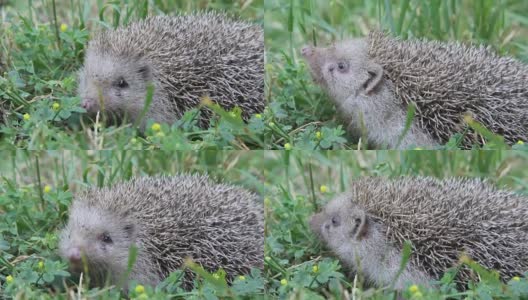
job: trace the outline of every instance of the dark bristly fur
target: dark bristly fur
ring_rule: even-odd
[[[67,258],[72,249],[80,249],[86,257],[89,268],[89,274],[104,274],[108,271],[110,283],[117,284],[126,270],[130,245],[136,245],[138,249],[137,260],[127,281],[136,280],[143,284],[157,285],[173,271],[180,269],[185,258],[189,257],[209,271],[213,272],[221,268],[226,271],[229,282],[237,275],[248,274],[251,267],[263,269],[264,218],[262,205],[256,195],[244,189],[230,185],[213,183],[207,176],[179,175],[172,177],[148,177],[138,178],[106,188],[93,188],[76,198],[72,204],[69,221],[61,235],[60,252],[63,257]],[[183,287],[191,289],[194,276],[187,269]],[[111,244],[104,244],[100,238],[102,233],[106,233],[113,239]]]
[[[229,110],[236,106],[240,107],[246,120],[253,114],[262,112],[266,103],[263,96],[264,84],[264,51],[263,30],[257,25],[242,21],[234,20],[224,15],[215,13],[204,13],[174,16],[156,16],[113,30],[108,30],[97,33],[89,43],[84,65],[80,72],[79,93],[89,112],[93,114],[101,109],[101,101],[106,112],[117,115],[118,120],[125,116],[134,123],[140,115],[145,105],[147,84],[152,81],[154,87],[153,100],[145,119],[151,118],[158,122],[174,123],[185,111],[198,106],[205,96]],[[202,127],[206,127],[212,114],[210,110],[204,108],[199,123]],[[118,84],[121,79],[125,80],[127,87],[119,89]]]

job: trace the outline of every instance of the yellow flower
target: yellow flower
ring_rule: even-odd
[[[524,145],[524,142],[521,140],[520,140],[516,143],[519,145]]]
[[[255,118],[260,119],[262,118],[262,115],[260,114],[255,114]]]
[[[266,197],[265,196],[264,201],[265,206],[269,206],[271,203],[271,202],[270,198]]]
[[[312,268],[313,273],[318,273],[319,270],[317,265],[314,265]]]
[[[283,279],[280,281],[281,285],[286,286],[288,283],[289,282],[285,279]]]
[[[321,185],[320,187],[320,191],[321,193],[325,193],[329,190],[328,189],[326,185]]]
[[[43,261],[39,261],[38,264],[38,268],[39,270],[43,270],[44,268],[44,262]]]
[[[52,109],[57,111],[58,109],[59,111],[60,106],[61,105],[57,102],[54,102],[52,105]]]
[[[43,189],[44,193],[50,193],[52,189],[51,186],[47,185],[45,185]]]
[[[141,294],[145,292],[145,290],[144,286],[139,284],[139,286],[138,284],[135,288],[135,292],[139,294]]]
[[[240,281],[244,281],[246,279],[245,276],[241,276],[243,275],[239,276],[238,278]]]
[[[319,131],[318,130],[315,134],[315,135],[317,139],[321,139],[322,137],[322,133]]]
[[[409,287],[409,291],[414,294],[415,293],[419,292],[419,287],[416,285],[414,284]]]
[[[66,32],[68,28],[68,27],[67,25],[63,23],[63,24],[60,25],[60,31],[62,32]]]
[[[6,281],[8,284],[12,282],[13,282],[14,278],[10,275],[6,276]]]
[[[23,119],[26,121],[29,121],[31,117],[30,114],[26,113],[23,115]]]
[[[514,281],[520,281],[520,277],[516,276],[515,276],[511,279]]]
[[[161,125],[158,123],[154,123],[153,125],[152,123],[151,129],[156,132],[160,131],[161,129]]]
[[[291,144],[290,143],[286,143],[285,145],[284,143],[284,149],[287,150],[291,150],[292,148]]]

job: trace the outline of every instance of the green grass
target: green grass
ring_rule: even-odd
[[[358,149],[358,141],[347,136],[335,111],[335,107],[321,90],[312,81],[306,65],[300,55],[300,50],[303,45],[325,45],[348,38],[366,36],[370,29],[381,28],[404,38],[423,38],[439,40],[457,40],[468,42],[489,44],[500,53],[512,55],[528,63],[528,17],[525,12],[528,11],[528,3],[522,0],[500,1],[487,0],[475,1],[464,0],[460,1],[379,0],[336,1],[266,0],[265,5],[265,32],[267,52],[267,88],[273,122],[287,135],[274,135],[270,138],[268,148],[282,148],[286,142],[298,149]],[[456,140],[457,136],[442,148],[457,149]],[[500,143],[494,143],[484,147],[491,148],[508,148]],[[488,138],[486,130],[481,128],[473,128]],[[317,132],[321,133],[322,140],[316,136]]]
[[[67,219],[68,207],[74,194],[85,189],[89,186],[105,186],[128,179],[133,176],[143,176],[184,172],[209,174],[215,181],[233,183],[261,194],[264,189],[261,171],[264,167],[262,153],[258,151],[237,151],[223,152],[219,151],[181,152],[171,153],[160,151],[99,151],[95,152],[75,151],[55,151],[43,152],[23,151],[9,152],[0,152],[4,159],[0,163],[0,295],[21,299],[65,299],[77,293],[76,287],[78,283],[67,272],[67,263],[62,261],[57,255],[58,233]],[[156,288],[146,286],[146,296],[162,299],[169,297],[187,297],[193,299],[216,299],[220,297],[234,296],[256,298],[263,298],[263,279],[258,272],[244,280],[238,280],[230,289],[209,274],[202,274],[203,281],[190,292],[183,291],[178,280],[180,274],[176,272]],[[119,290],[115,288],[91,289],[85,287],[79,291],[81,297],[105,299],[120,299]]]
[[[361,281],[355,282],[331,252],[326,249],[311,232],[307,223],[308,218],[323,205],[339,193],[346,191],[348,183],[356,178],[364,176],[383,176],[388,177],[411,176],[431,176],[442,178],[456,176],[486,178],[493,185],[528,195],[528,154],[523,151],[474,151],[322,151],[316,152],[296,151],[266,152],[266,184],[270,187],[266,193],[266,242],[265,246],[267,290],[271,297],[282,299],[351,299],[355,298],[394,299],[394,291],[362,287]],[[419,287],[424,299],[444,299],[448,297],[456,299],[526,299],[528,295],[528,280],[524,278],[504,284],[488,271],[480,270],[480,266],[470,265],[483,279],[463,294],[448,283],[452,273],[448,273],[442,280],[440,288],[433,290]],[[403,294],[404,298],[410,299],[412,295],[407,289]]]

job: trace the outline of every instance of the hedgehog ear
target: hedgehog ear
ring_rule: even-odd
[[[138,73],[141,75],[144,80],[149,81],[151,80],[151,71],[149,66],[147,65],[143,65],[138,69]]]
[[[363,85],[366,95],[370,94],[379,87],[382,81],[383,75],[383,68],[378,64],[373,62],[369,62],[367,65],[368,78]]]
[[[355,240],[359,240],[363,239],[366,235],[368,231],[368,228],[370,224],[368,217],[365,212],[361,212],[361,213],[354,216],[352,221],[353,223],[353,229],[351,232],[351,237],[355,239]]]

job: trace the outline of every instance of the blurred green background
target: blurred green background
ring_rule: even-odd
[[[294,298],[325,299],[350,299],[345,296],[355,292],[357,298],[371,296],[378,299],[393,299],[394,295],[391,290],[374,289],[368,290],[353,282],[353,278],[347,278],[347,272],[327,249],[323,247],[310,230],[307,223],[308,218],[336,195],[347,190],[348,184],[356,178],[367,176],[383,176],[392,178],[402,176],[429,176],[444,178],[457,176],[483,178],[491,184],[501,188],[515,191],[528,196],[528,153],[523,151],[312,151],[267,151],[265,174],[267,190],[265,199],[266,207],[266,274],[269,293],[282,299]],[[486,282],[484,278],[478,289],[497,297],[513,297],[515,291],[501,284]],[[423,291],[424,299],[439,299],[447,297],[461,296],[459,291],[450,290],[445,285],[441,291]],[[526,293],[528,293],[528,279],[521,282]],[[476,295],[471,291],[463,296]]]

